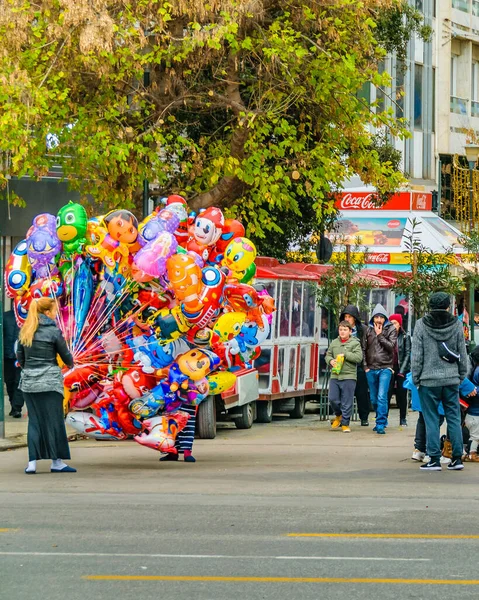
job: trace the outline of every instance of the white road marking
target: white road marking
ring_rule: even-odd
[[[196,559],[227,559],[231,560],[242,559],[253,559],[290,560],[288,561],[305,560],[310,560],[357,561],[384,561],[407,562],[426,562],[432,560],[427,558],[401,558],[379,557],[352,557],[330,556],[280,556],[248,555],[223,555],[179,554],[158,554],[136,553],[92,553],[70,552],[12,552],[0,551],[0,556],[51,557],[110,557],[114,558],[118,557],[125,558],[166,558],[185,559],[189,558]]]

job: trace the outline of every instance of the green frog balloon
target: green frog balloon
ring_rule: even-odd
[[[81,252],[83,245],[86,241],[87,224],[88,218],[85,208],[79,204],[71,202],[64,206],[58,211],[56,224],[57,234],[63,245],[63,251],[65,255],[70,257],[73,255]]]

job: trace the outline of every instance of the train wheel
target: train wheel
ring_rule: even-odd
[[[294,409],[290,412],[290,417],[293,418],[297,419],[301,419],[304,417],[305,411],[305,406],[306,402],[304,397],[297,397],[295,400],[295,405]]]
[[[197,433],[200,439],[214,439],[216,436],[216,413],[215,400],[214,396],[210,396],[198,405],[197,422]]]
[[[254,419],[254,409],[252,404],[249,403],[242,406],[240,414],[234,418],[234,422],[236,426],[236,428],[241,429],[248,429],[252,427]]]
[[[256,422],[261,423],[271,423],[273,416],[273,405],[272,401],[256,401],[256,405],[257,415]]]

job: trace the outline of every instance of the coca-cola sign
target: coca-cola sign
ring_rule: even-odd
[[[370,264],[389,264],[390,262],[391,257],[389,253],[369,253],[367,256],[367,262]]]
[[[412,210],[432,210],[432,197],[431,193],[427,192],[413,192],[412,203]]]
[[[356,210],[402,210],[406,211],[415,210],[431,210],[432,202],[432,197],[430,192],[412,192],[408,191],[395,193],[386,203],[381,206],[376,206],[376,194],[371,192],[342,191],[337,197],[335,204],[336,208],[343,211]]]
[[[342,210],[370,210],[376,208],[374,201],[374,194],[370,193],[365,195],[360,194],[348,193],[344,193],[340,201],[339,208]]]

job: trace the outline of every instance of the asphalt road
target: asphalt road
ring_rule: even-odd
[[[387,436],[376,436],[369,430],[355,426],[351,435],[329,431],[312,416],[300,422],[281,420],[246,431],[223,429],[215,441],[195,441],[196,464],[160,464],[155,453],[133,443],[79,442],[72,444],[73,463],[80,471],[73,475],[52,475],[46,462],[34,477],[23,474],[26,450],[0,453],[0,597],[11,600],[154,599],[196,600],[265,599],[422,599],[476,599],[479,594],[479,571],[476,564],[479,547],[478,499],[479,465],[467,465],[463,472],[422,473],[411,459],[413,428],[389,427]]]

